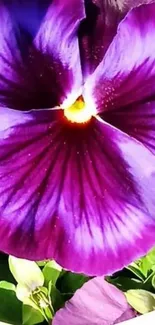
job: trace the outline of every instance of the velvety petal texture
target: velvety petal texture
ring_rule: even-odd
[[[25,42],[25,37],[29,38],[29,42],[30,40],[32,41],[35,36],[46,13],[49,6],[52,2],[52,0],[43,0],[45,1],[39,0],[28,1],[26,0],[12,0],[14,1],[6,0],[1,0],[1,4],[3,2],[10,15],[10,16],[18,42],[19,45],[21,50],[25,50],[25,45],[23,42],[23,38]]]
[[[111,42],[113,38],[116,33],[117,27],[121,16],[122,18],[122,13],[114,7],[114,5],[107,0],[85,0],[86,12],[86,19],[82,23],[80,27],[79,37],[80,45],[82,66],[83,70],[83,74],[85,78],[95,70],[98,65],[102,60],[105,53]]]
[[[78,37],[79,26],[85,16],[84,2],[80,0],[52,0],[32,43],[23,56],[15,36],[9,48],[10,34],[13,30],[8,7],[1,7],[3,26],[0,32],[0,73],[0,234],[0,250],[16,256],[34,260],[53,258],[64,268],[93,275],[109,274],[125,266],[135,259],[144,254],[155,244],[155,185],[154,125],[155,57],[155,4],[144,5],[131,11],[119,25],[118,32],[107,51],[104,58],[92,75],[88,77],[83,91],[83,79]],[[59,106],[71,105],[82,94],[87,105],[95,104],[100,115],[92,118],[89,123],[81,125],[68,122]],[[98,47],[102,46],[99,39]],[[97,1],[97,5],[102,3]]]
[[[25,95],[26,92],[28,97],[29,90],[26,86],[27,82],[23,83],[27,76],[23,76],[25,71],[24,64],[24,60],[28,54],[28,50],[46,12],[47,8],[49,4],[50,0],[46,0],[41,4],[41,0],[35,0],[32,2],[24,0],[14,0],[13,2],[8,0],[0,0],[0,17],[1,21],[0,34],[0,104],[9,106],[22,109],[21,100],[21,96],[23,104],[26,96]],[[33,18],[33,25],[32,22],[32,16]],[[29,78],[29,84],[31,79]],[[26,87],[23,89],[24,85]]]
[[[103,277],[98,277],[91,280],[86,283],[82,288],[78,290],[70,301],[66,303],[64,308],[57,312],[53,320],[53,325],[66,325],[70,324],[75,325],[113,325],[132,318],[135,317],[135,313],[128,304],[124,294],[114,286],[105,281]]]
[[[20,112],[1,108],[0,145],[0,249],[10,254],[34,260],[41,260],[47,258],[54,258],[59,264],[68,269],[79,272],[84,272],[90,274],[105,274],[114,272],[146,252],[155,242],[155,212],[154,208],[155,200],[155,157],[145,147],[122,132],[100,120],[93,119],[86,127],[76,128],[66,123],[61,110],[43,110],[27,112]]]
[[[87,81],[85,86],[86,98],[92,96],[99,112],[119,108],[129,104],[144,100],[153,95],[155,91],[155,19],[154,21],[155,13],[155,4],[150,4],[146,5],[142,5],[128,13],[125,19],[119,25],[117,34],[109,48],[104,58],[97,68],[93,75],[90,76]]]
[[[134,104],[130,105],[127,107],[118,109],[104,113],[104,120],[113,125],[119,129],[125,132],[136,139],[142,143],[154,154],[155,154],[155,101],[151,101],[153,102],[149,102],[138,104]]]
[[[12,52],[14,52],[14,57],[18,56],[19,54],[17,48],[17,44],[14,33],[13,32],[13,28],[11,18],[7,9],[2,1],[0,1],[0,9],[1,19],[0,38],[0,95],[2,91],[4,86],[4,85],[6,74],[11,74],[9,65],[13,65],[13,57]],[[9,36],[12,35],[12,37]]]
[[[28,110],[36,108],[51,108],[63,103],[65,99],[70,97],[71,103],[81,94],[82,77],[78,41],[77,32],[80,22],[84,18],[85,12],[83,1],[74,0],[72,1],[53,0],[51,3],[34,40],[27,50],[22,53],[16,35],[17,31],[13,23],[10,22],[11,16],[10,12],[7,7],[3,5],[2,10],[2,27],[0,33],[0,39],[1,43],[0,52],[1,71],[0,80],[0,105],[19,110]],[[11,41],[9,37],[13,34]]]
[[[62,104],[67,97],[68,103],[72,104],[81,94],[83,81],[81,67],[79,47],[78,36],[78,29],[81,22],[85,17],[85,9],[83,0],[53,0],[46,17],[35,40],[35,47],[42,53],[50,57],[51,63],[50,67],[54,73],[53,84],[51,79],[50,81],[53,85],[51,91],[51,97],[59,96],[59,100],[58,103],[52,103],[52,107],[56,106],[56,104]],[[54,78],[56,78],[57,83],[55,82]]]
[[[128,11],[134,7],[144,4],[154,2],[153,0],[90,0],[85,0],[86,12],[86,19],[82,23],[80,27],[79,39],[80,43],[81,56],[82,62],[82,66],[84,78],[88,78],[89,74],[93,73],[97,66],[102,61],[105,54],[110,44],[117,32],[117,28],[119,23],[124,17]]]
[[[130,10],[130,9],[138,6],[142,4],[149,4],[154,2],[154,0],[108,0],[112,7],[113,5],[118,10],[122,12],[126,12],[125,13]]]

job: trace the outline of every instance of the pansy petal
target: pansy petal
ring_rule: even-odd
[[[148,102],[143,104],[133,104],[121,109],[110,111],[105,112],[102,114],[104,120],[125,132],[136,139],[141,142],[150,150],[155,154],[155,103],[153,100],[152,102]]]
[[[114,286],[105,281],[103,277],[99,277],[91,280],[84,284],[82,288],[78,290],[70,301],[66,303],[65,307],[59,310],[56,314],[53,320],[53,325],[66,325],[70,324],[75,325],[109,325],[116,324],[122,321],[135,317],[135,313],[130,307],[127,302],[124,294]]]
[[[79,38],[81,54],[83,73],[85,78],[95,70],[95,69],[102,60],[104,55],[116,32],[118,23],[122,15],[122,14],[114,5],[111,1],[107,1],[99,0],[91,1],[87,0],[85,1],[86,7],[86,19],[82,23],[80,27]]]
[[[82,0],[66,1],[61,0],[59,1],[53,0],[43,20],[39,30],[29,50],[25,51],[23,56],[17,47],[13,48],[12,39],[4,42],[9,55],[0,52],[3,63],[1,70],[0,87],[0,102],[1,106],[5,106],[19,110],[28,110],[40,108],[50,108],[61,104],[67,98],[71,98],[72,103],[81,92],[82,78],[77,31],[78,27],[84,15],[84,5]],[[16,42],[16,28],[10,31]],[[19,18],[14,16],[16,24]]]
[[[56,87],[53,86],[53,89],[51,89],[51,96],[55,96],[56,91],[59,95],[59,105],[67,98],[71,105],[81,93],[82,81],[83,83],[82,75],[80,57],[78,37],[78,32],[79,26],[81,22],[85,17],[85,9],[83,0],[53,0],[53,1],[48,11],[44,21],[37,36],[36,35],[35,44],[36,48],[43,54],[51,56],[51,61],[50,68],[55,71],[54,79],[56,76],[57,82]],[[52,84],[54,80],[50,80],[51,85]],[[52,107],[53,107],[57,104],[55,102]],[[44,77],[44,70],[43,73],[43,77]]]
[[[23,56],[26,56],[29,47],[39,27],[43,17],[45,15],[47,7],[49,0],[45,0],[43,5],[37,0],[28,3],[26,0],[19,1],[19,0],[12,1],[6,0],[0,0],[0,17],[1,21],[0,30],[0,98],[1,106],[5,99],[3,98],[10,94],[5,92],[11,88],[13,93],[17,80],[17,73],[19,72],[18,65],[21,65],[23,60]],[[33,25],[31,22],[33,16]]]
[[[8,0],[2,0],[5,4],[6,8],[7,8],[11,18],[12,23],[14,27],[14,31],[16,34],[17,39],[21,49],[25,48],[25,44],[23,44],[23,40],[25,36],[26,37],[31,41],[33,40],[36,34],[45,15],[49,5],[51,4],[52,0],[43,0],[45,1],[39,0],[28,1],[26,0],[16,0],[12,1]]]
[[[97,68],[93,75],[88,78],[85,87],[85,94],[86,100],[91,97],[99,111],[103,111],[125,106],[126,105],[148,98],[150,96],[154,95],[155,89],[155,8],[155,4],[149,4],[147,5],[143,5],[133,9],[119,25],[117,34],[107,52],[103,60]]]
[[[58,110],[45,110],[33,111],[24,113],[5,109],[1,109],[0,140],[0,250],[19,257],[35,260],[53,258],[62,266],[70,270],[96,275],[112,273],[147,252],[155,243],[155,159],[151,152],[138,142],[115,128],[101,121],[94,119],[85,127],[75,128],[67,123],[63,117],[63,113]]]
[[[80,27],[79,39],[80,43],[81,54],[82,62],[83,74],[85,78],[95,70],[95,69],[102,60],[114,36],[116,35],[117,29],[119,23],[130,9],[141,4],[150,3],[154,0],[103,0],[85,0],[86,10],[86,18],[83,22]]]
[[[135,7],[136,7],[142,4],[147,4],[152,3],[155,1],[153,0],[106,0],[108,1],[116,8],[118,9],[116,10],[119,10],[124,13]]]
[[[12,34],[13,28],[10,15],[8,10],[7,9],[7,8],[1,0],[0,2],[0,12],[1,18],[0,37],[0,87],[2,87],[3,77],[4,79],[8,69],[8,62],[12,64],[12,61],[13,57],[11,52],[13,49],[14,53],[14,57],[18,53],[17,46],[15,37],[14,33],[13,35]],[[10,46],[8,45],[10,42]],[[10,35],[12,35],[12,36],[11,38]]]

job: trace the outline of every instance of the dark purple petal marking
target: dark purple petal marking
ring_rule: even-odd
[[[93,75],[88,78],[85,87],[85,98],[92,96],[99,112],[116,109],[124,106],[133,103],[148,99],[150,96],[154,95],[155,89],[155,8],[155,4],[149,4],[147,5],[143,5],[133,9],[119,25],[117,34],[109,48],[103,60],[97,68]]]
[[[49,0],[46,0],[41,4],[40,0],[35,0],[31,2],[27,2],[26,0],[18,1],[20,0],[14,0],[13,2],[8,0],[0,0],[0,101],[1,105],[5,105],[15,107],[14,97],[16,98],[17,104],[17,109],[20,104],[20,97],[24,96],[23,97],[23,103],[25,99],[25,94],[27,91],[25,82],[25,90],[20,86],[23,82],[25,69],[23,60],[28,55],[28,50],[44,16],[46,12]],[[21,73],[19,78],[19,72]],[[21,107],[22,110],[22,104]]]
[[[85,17],[85,11],[84,4],[83,0],[58,0],[60,1],[54,0],[51,6],[48,11],[47,15],[43,24],[34,42],[36,47],[40,52],[44,54],[48,54],[52,57],[53,61],[53,65],[51,69],[55,70],[59,76],[60,82],[62,89],[59,95],[60,97],[60,103],[62,103],[65,98],[71,97],[71,104],[81,95],[82,77],[81,65],[80,58],[78,37],[77,37],[79,26],[81,22]],[[53,96],[56,90],[54,89]],[[68,81],[66,75],[67,73]],[[55,105],[51,106],[54,107]]]
[[[83,73],[85,78],[95,70],[98,65],[102,60],[105,53],[111,42],[113,38],[116,33],[118,23],[122,15],[118,8],[114,7],[110,1],[96,0],[91,1],[87,0],[85,1],[86,7],[86,20],[83,21],[80,27],[80,31],[79,35],[81,54]]]
[[[65,307],[59,310],[56,314],[53,320],[53,325],[59,325],[63,324],[66,325],[70,324],[75,325],[113,325],[132,318],[135,317],[135,312],[131,309],[126,300],[125,296],[122,292],[112,285],[106,282],[103,277],[98,277],[91,280],[84,284],[82,288],[78,290],[70,301],[66,303]]]
[[[83,1],[73,0],[66,1],[62,0],[58,1],[54,0],[48,9],[32,45],[23,57],[18,48],[16,40],[8,40],[6,36],[6,30],[8,25],[8,32],[14,37],[16,32],[10,24],[10,19],[8,24],[8,13],[5,8],[4,16],[2,10],[2,19],[3,21],[0,36],[1,45],[0,46],[0,62],[2,61],[0,69],[0,102],[1,106],[6,106],[13,109],[22,110],[28,110],[40,108],[51,108],[61,104],[64,100],[70,96],[73,103],[76,98],[81,94],[82,77],[77,33],[79,25],[85,14]]]
[[[134,104],[127,106],[129,107],[124,107],[121,109],[110,111],[103,113],[103,119],[107,121],[109,123],[113,125],[124,132],[125,132],[136,139],[141,142],[150,150],[155,154],[155,102],[153,101],[151,102],[143,103],[138,105]]]
[[[54,258],[64,267],[71,270],[91,274],[108,274],[114,272],[146,252],[155,242],[155,190],[154,186],[155,178],[155,159],[149,150],[139,143],[106,123],[94,119],[84,127],[77,126],[77,128],[65,122],[62,111],[54,110],[40,110],[27,113],[9,110],[1,108],[0,139],[0,250],[17,256],[34,260],[40,260],[48,258]]]
[[[141,4],[153,2],[153,0],[116,0],[85,0],[86,10],[86,19],[82,23],[80,27],[79,39],[80,43],[81,56],[82,62],[83,74],[85,78],[95,70],[98,65],[102,60],[111,42],[116,34],[118,25],[120,21],[130,9]]]

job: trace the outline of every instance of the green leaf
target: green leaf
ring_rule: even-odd
[[[131,271],[135,276],[136,274],[136,278],[137,276],[141,281],[145,280],[145,276],[144,275],[139,268],[137,264],[136,266],[136,263],[133,263],[126,268]]]
[[[23,313],[22,311],[23,317],[23,325],[31,325],[40,323],[44,321],[44,317],[42,315],[40,311],[35,309],[30,306],[26,305],[23,305]]]
[[[44,277],[39,267],[35,262],[17,258],[12,256],[9,256],[9,264],[10,270],[17,282],[23,286],[29,287],[28,288],[32,291],[33,291],[40,286],[43,286],[44,281]]]
[[[153,291],[152,290],[154,291],[152,284],[152,279],[154,275],[154,274],[153,270],[148,276],[143,283],[142,289],[149,291]]]
[[[116,278],[107,277],[107,281],[113,284],[119,288],[120,290],[125,291],[129,290],[130,289],[141,289],[143,285],[143,283],[138,279],[131,278],[120,276]]]
[[[139,267],[141,271],[145,276],[146,278],[152,269],[153,270],[155,271],[155,248],[153,248],[148,254],[140,259],[136,262]]]
[[[154,289],[155,287],[155,275],[153,275],[152,280],[152,285]]]
[[[63,307],[65,301],[64,301],[63,297],[58,289],[54,286],[53,285],[51,280],[49,283],[49,294],[52,306],[53,306],[55,312],[61,308],[62,307]]]
[[[55,285],[58,278],[62,270],[62,269],[55,261],[51,261],[47,263],[43,269],[43,273],[45,281],[45,285],[48,286],[48,284],[51,280],[54,286]]]
[[[15,291],[16,288],[15,285],[6,281],[0,281],[0,288],[4,289],[9,290]]]
[[[4,280],[9,282],[16,283],[16,282],[9,269],[8,260],[8,256],[7,258],[1,254],[0,255],[0,281]]]
[[[142,273],[143,273],[146,278],[148,274],[148,273],[151,268],[151,266],[152,266],[150,261],[147,256],[141,259],[140,269]]]
[[[155,248],[153,248],[147,255],[147,257],[153,267],[155,264]]]
[[[58,288],[61,293],[64,293],[69,295],[73,295],[77,289],[78,289],[86,282],[91,278],[86,277],[85,275],[72,273],[70,272],[65,272],[63,276],[62,275],[60,279],[58,279],[57,289]]]
[[[9,283],[5,281],[1,281],[0,284],[0,321],[1,321],[13,324],[14,325],[21,325],[22,323],[22,304],[18,300],[16,296],[15,290],[15,286],[11,283]]]
[[[155,308],[155,295],[149,292],[150,291],[140,290],[128,290],[125,294],[128,302],[135,310],[141,314],[144,314],[154,310]]]

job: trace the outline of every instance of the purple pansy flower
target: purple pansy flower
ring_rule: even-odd
[[[110,325],[117,324],[124,321],[132,318],[136,316],[136,312],[128,305],[126,298],[123,292],[122,292],[114,286],[105,281],[103,277],[98,277],[91,280],[86,283],[81,289],[77,290],[75,294],[71,300],[66,303],[65,307],[59,310],[56,314],[53,320],[52,325],[66,325],[70,324],[75,325]]]
[[[1,24],[0,29],[0,178],[0,250],[16,256],[34,260],[53,258],[65,268],[79,272],[101,275],[114,272],[149,250],[155,243],[155,64],[155,4],[142,5],[130,11],[120,24],[116,33],[116,27],[121,16],[116,14],[116,7],[110,7],[106,1],[102,9],[103,2],[98,1],[85,7],[83,0],[53,0],[49,6],[40,26],[33,31],[35,36],[30,46],[21,45],[19,31],[19,26],[12,17],[13,12],[0,1]],[[90,19],[92,13],[95,20]]]

